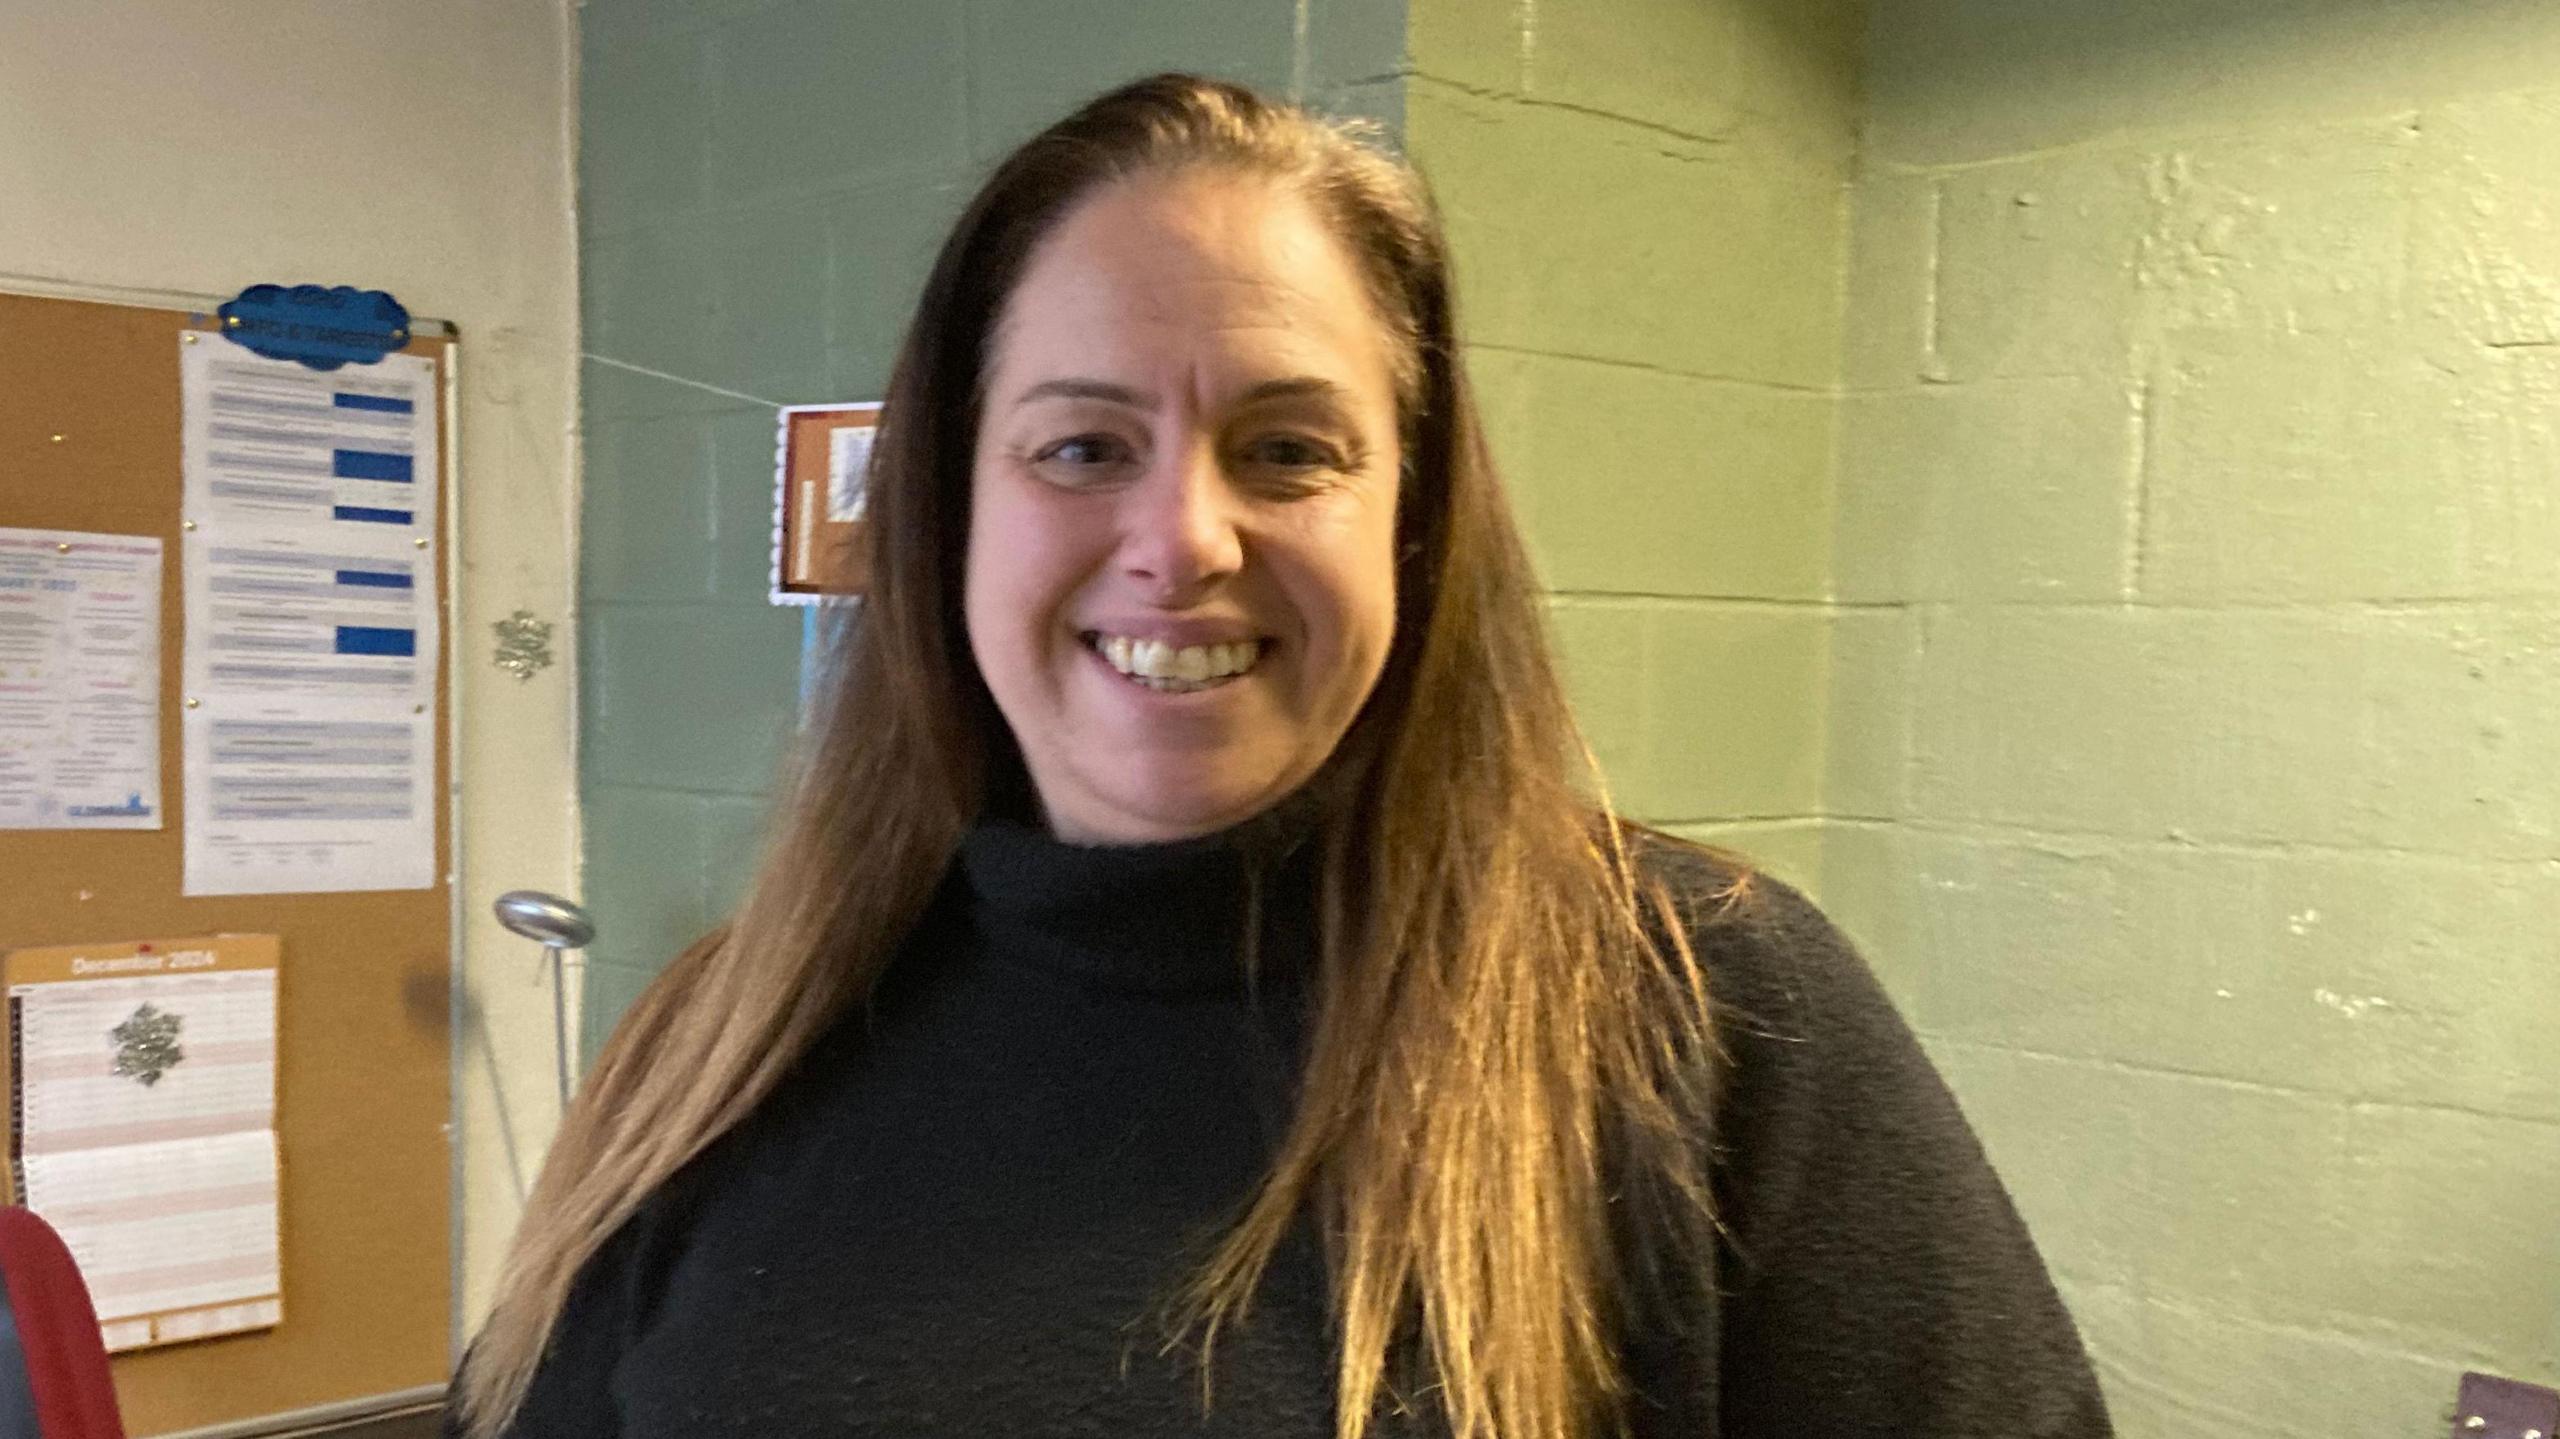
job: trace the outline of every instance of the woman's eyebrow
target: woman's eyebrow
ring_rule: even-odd
[[[1101,380],[1082,378],[1062,378],[1040,382],[1021,392],[1012,403],[1017,407],[1043,398],[1062,398],[1098,400],[1144,410],[1153,410],[1158,402],[1151,393],[1131,387]]]
[[[1042,381],[1022,391],[1012,403],[1016,407],[1042,399],[1057,398],[1097,400],[1143,410],[1156,409],[1157,399],[1152,392],[1104,380],[1072,377]],[[1344,399],[1348,393],[1341,384],[1318,376],[1296,376],[1263,381],[1247,389],[1240,398],[1242,403],[1260,403],[1276,399],[1309,398],[1337,401]]]
[[[1241,398],[1244,403],[1257,403],[1273,399],[1306,398],[1339,401],[1348,397],[1345,388],[1334,381],[1314,376],[1301,376],[1261,382],[1248,389]]]

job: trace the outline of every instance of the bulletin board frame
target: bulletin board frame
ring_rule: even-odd
[[[439,533],[429,539],[440,615],[434,708],[434,886],[410,891],[186,897],[183,893],[183,621],[180,349],[184,343],[227,345],[208,315],[181,308],[0,292],[0,526],[155,536],[162,540],[160,756],[164,826],[157,830],[0,830],[0,949],[228,933],[281,935],[277,1083],[284,1319],[276,1328],[116,1355],[112,1367],[127,1432],[140,1436],[235,1428],[262,1419],[432,1393],[449,1375],[452,1328],[451,1002],[455,867],[451,655],[455,337],[420,324],[404,352],[431,358],[437,375]]]

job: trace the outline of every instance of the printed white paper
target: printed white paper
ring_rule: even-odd
[[[435,678],[432,656],[420,652],[421,630],[432,633],[435,578],[424,553],[411,546],[367,545],[357,536],[284,532],[234,538],[228,525],[217,539],[190,547],[185,581],[189,624],[184,687],[188,696],[208,701],[233,697],[291,697],[316,701],[383,700],[406,706],[433,703]]]
[[[297,363],[268,359],[226,342],[181,345],[186,511],[204,529],[285,526],[327,533],[410,539],[437,534],[434,364],[424,356],[393,354],[374,364],[319,371]]]
[[[285,893],[424,888],[433,885],[433,734],[430,716],[366,705],[302,701],[264,704],[221,699],[185,714],[185,891],[188,895]]]
[[[94,957],[65,950],[22,951],[8,962],[17,1069],[13,1116],[23,1199],[59,1231],[82,1269],[110,1350],[273,1325],[281,1318],[279,1170],[275,1120],[278,973],[272,937],[227,937],[168,946],[114,945]]]
[[[219,1314],[199,1314],[187,1332],[166,1334],[173,1339],[277,1323],[281,1283],[277,1160],[274,1132],[262,1130],[195,1139],[27,1156],[22,1160],[27,1203],[54,1224],[78,1263],[109,1341],[126,1336],[118,1322],[210,1306],[239,1311],[223,1330]]]
[[[0,829],[159,829],[163,823],[160,789],[160,614],[162,547],[157,537],[0,528]]]
[[[277,969],[263,968],[191,973],[161,973],[15,985],[10,992],[19,1005],[19,1143],[28,1157],[127,1145],[150,1145],[272,1128],[275,1122]],[[148,1041],[157,1025],[180,1057],[161,1071],[145,1069],[152,1049],[126,1047],[133,1037]],[[185,962],[185,952],[141,958]]]
[[[440,636],[434,549],[438,465],[433,365],[406,354],[325,372],[256,356],[227,344],[181,346],[187,512],[196,525],[185,542],[182,580],[187,626],[184,665],[185,894],[199,895],[425,888],[434,884],[434,715]]]
[[[830,432],[829,479],[827,518],[834,522],[860,521],[865,515],[867,496],[867,469],[876,429],[869,426],[840,428]]]

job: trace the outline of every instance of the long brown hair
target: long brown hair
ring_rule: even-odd
[[[1531,571],[1494,478],[1459,361],[1444,239],[1416,176],[1358,135],[1230,84],[1167,74],[1107,94],[1027,143],[994,171],[941,248],[892,378],[871,479],[871,594],[841,639],[828,692],[757,877],[728,923],[684,952],[627,1013],[562,1123],[460,1385],[471,1434],[494,1434],[519,1405],[579,1269],[660,1184],[755,1108],[828,1025],[868,991],[912,928],[993,785],[1018,778],[1020,761],[968,649],[959,608],[979,391],[996,323],[1035,246],[1079,196],[1126,176],[1205,166],[1299,187],[1356,259],[1404,356],[1396,634],[1380,681],[1333,762],[1351,797],[1324,820],[1313,1019],[1294,1119],[1260,1188],[1169,1313],[1200,1348],[1205,1386],[1220,1330],[1241,1320],[1278,1243],[1301,1221],[1321,1227],[1336,1283],[1339,1439],[1359,1439],[1413,1357],[1458,1439],[1570,1439],[1615,1426],[1626,1393],[1616,1340],[1649,1275],[1703,1275],[1712,1234],[1704,1155],[1712,1031],[1683,898],[1639,874],[1589,770],[1549,654]]]

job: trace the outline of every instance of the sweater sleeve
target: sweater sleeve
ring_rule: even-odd
[[[1757,876],[1739,905],[1697,935],[1728,1061],[1718,1106],[1716,1194],[1725,1235],[1718,1259],[1717,1426],[1724,1439],[1766,1439],[1802,1434],[1910,1439],[2092,1439],[2112,1432],[2090,1364],[2030,1237],[1955,1101],[1861,958],[1807,899],[1769,878]]]

